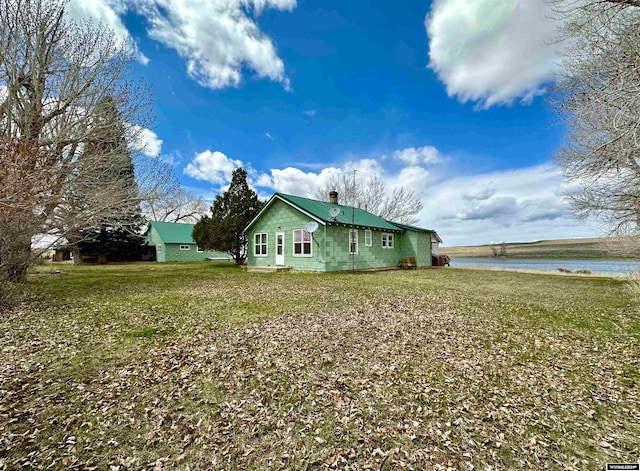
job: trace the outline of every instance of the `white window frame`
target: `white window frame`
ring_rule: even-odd
[[[395,242],[395,238],[393,233],[382,233],[381,238],[381,244],[382,248],[387,249],[393,249],[394,247]]]
[[[264,232],[259,233],[254,233],[254,257],[268,257],[268,233]],[[258,253],[257,248],[259,247],[263,247],[264,253]],[[260,241],[258,244],[257,239],[260,235]],[[264,239],[261,237],[264,236]]]
[[[203,249],[197,246],[197,252],[199,253],[203,253],[204,251]]]
[[[313,238],[312,234],[308,232],[304,229],[295,229],[292,231],[293,251],[293,257],[304,257],[308,258],[313,257]],[[301,253],[296,253],[296,236],[296,232],[301,232],[301,242],[297,242],[300,245]],[[309,244],[309,254],[304,253],[305,244]],[[305,237],[308,237],[308,241],[305,240]]]
[[[181,244],[180,246],[180,250],[183,251],[189,251],[190,249],[190,245],[188,244]]]
[[[349,229],[348,236],[348,242],[349,254],[352,255],[358,255],[358,247],[359,249],[358,240],[358,229]],[[355,245],[355,251],[352,251],[352,243],[356,244]],[[355,237],[352,237],[352,234],[355,234]]]
[[[369,229],[365,229],[365,234],[364,232],[365,238],[365,247],[371,247],[372,245],[372,231]]]
[[[163,253],[163,246],[161,245],[156,245],[156,252],[159,253]]]

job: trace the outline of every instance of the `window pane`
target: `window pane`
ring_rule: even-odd
[[[294,230],[294,242],[296,243],[301,242],[302,238],[302,230]]]
[[[294,243],[294,254],[301,254],[302,252],[302,244],[300,243]]]
[[[303,240],[306,242],[311,241],[311,234],[309,233],[305,230],[304,232],[303,230]]]
[[[304,254],[308,255],[311,254],[311,244],[307,243],[303,244]]]

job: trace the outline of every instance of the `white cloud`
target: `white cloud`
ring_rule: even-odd
[[[456,215],[456,219],[463,220],[472,220],[497,219],[514,215],[518,209],[518,202],[516,198],[512,196],[496,196],[481,201],[473,205],[465,211],[458,212]]]
[[[273,138],[271,134],[267,132],[266,133],[265,131],[264,136],[270,140],[273,140]]]
[[[397,175],[390,175],[386,177],[387,183],[390,187],[396,187],[403,186],[414,191],[415,195],[420,198],[427,194],[429,190],[429,185],[432,180],[431,172],[424,168],[419,166],[409,166],[401,169]]]
[[[272,188],[274,187],[274,183],[272,177],[264,173],[259,175],[257,179],[255,185],[261,187]]]
[[[326,185],[331,177],[340,174],[341,170],[337,168],[331,167],[323,169],[320,173],[309,172],[305,172],[299,169],[291,167],[283,169],[271,169],[271,179],[273,183],[272,188],[276,191],[315,199],[317,190]]]
[[[241,82],[244,69],[251,69],[261,78],[267,78],[282,83],[285,89],[290,89],[289,82],[285,75],[283,62],[278,56],[272,40],[261,32],[254,18],[265,9],[291,10],[297,5],[295,0],[141,0],[139,8],[149,23],[148,34],[154,39],[177,51],[180,56],[186,61],[188,74],[202,86],[217,89],[230,86],[238,86]]]
[[[436,229],[447,245],[472,245],[489,243],[493,241],[530,241],[546,239],[594,236],[599,232],[595,224],[579,222],[575,219],[567,203],[562,196],[567,187],[559,170],[553,166],[542,165],[514,170],[508,170],[442,180],[429,188],[422,200],[425,206],[421,214],[421,222],[424,226]]]
[[[217,151],[213,152],[207,149],[206,151],[196,154],[192,161],[184,169],[185,174],[195,179],[200,180],[207,181],[214,184],[220,185],[224,185],[230,182],[233,170],[243,165],[241,161],[228,158],[224,153]]]
[[[316,115],[316,110],[311,109],[309,110],[304,110],[303,113],[309,117],[315,117]]]
[[[461,195],[462,198],[469,201],[477,200],[480,201],[488,199],[496,193],[496,190],[487,186],[483,186],[482,188],[475,188],[470,190],[464,191]]]
[[[350,174],[355,170],[358,177],[363,177],[367,178],[382,174],[384,171],[379,161],[371,158],[363,158],[365,159],[352,160],[346,161],[342,168],[342,171]]]
[[[525,102],[544,92],[544,85],[550,81],[557,66],[557,44],[552,44],[557,37],[559,23],[551,19],[545,0],[436,0],[425,20],[425,25],[429,39],[429,67],[435,71],[446,86],[449,96],[455,96],[462,102],[473,101],[486,108],[498,104],[508,104],[519,98]]]
[[[147,128],[141,127],[137,125],[131,125],[131,130],[134,142],[133,145],[134,149],[149,157],[156,158],[160,156],[161,148],[163,141],[159,139],[156,133]]]
[[[128,31],[122,21],[120,17],[126,13],[126,6],[124,2],[117,0],[71,0],[67,5],[65,10],[67,15],[72,19],[77,21],[92,20],[103,24],[111,29],[119,40],[123,42],[131,41],[131,43],[136,49],[137,60],[144,65],[148,64],[149,59],[137,49],[135,43],[131,38]]]
[[[201,85],[213,89],[239,86],[246,70],[251,70],[260,78],[266,78],[281,83],[286,90],[291,91],[290,80],[285,76],[284,63],[277,54],[273,41],[261,31],[257,23],[257,18],[267,8],[289,11],[296,7],[296,0],[137,0],[133,3],[122,0],[71,0],[67,8],[68,15],[75,20],[91,19],[101,21],[114,30],[117,37],[123,40],[130,40],[130,35],[121,18],[130,10],[144,17],[148,24],[148,33],[150,37],[173,49],[186,61],[187,74]],[[148,63],[149,59],[138,51],[138,60],[143,64]]]
[[[420,164],[435,163],[442,161],[442,157],[437,149],[432,146],[423,146],[425,147],[413,148],[408,148],[394,152],[393,157],[398,160],[404,161],[410,165],[415,166]]]

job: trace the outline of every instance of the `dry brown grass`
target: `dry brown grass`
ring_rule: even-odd
[[[548,240],[529,243],[507,243],[506,248],[506,257],[511,258],[534,258],[557,259],[635,259],[633,250],[625,250],[625,238],[586,238],[584,239],[572,239]],[[490,245],[442,247],[441,252],[455,258],[485,258],[492,257],[493,253]]]
[[[640,455],[640,406],[639,381],[640,321],[622,281],[609,278],[585,278],[461,270],[435,270],[338,275],[292,274],[254,275],[235,269],[202,265],[160,266],[143,278],[143,267],[74,269],[59,280],[42,280],[32,287],[34,296],[26,310],[3,322],[0,339],[4,361],[0,366],[0,468],[131,469],[599,469],[607,462],[636,461]],[[75,286],[75,296],[62,295],[61,289]]]

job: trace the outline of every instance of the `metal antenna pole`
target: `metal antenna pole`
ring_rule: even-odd
[[[355,209],[356,187],[356,168],[353,171],[353,184],[352,207],[352,227],[350,235],[350,249],[353,242],[352,236],[354,235],[355,227]],[[355,253],[357,249],[357,245],[355,245],[352,251],[351,258],[352,256],[352,272],[356,271],[355,270]]]

